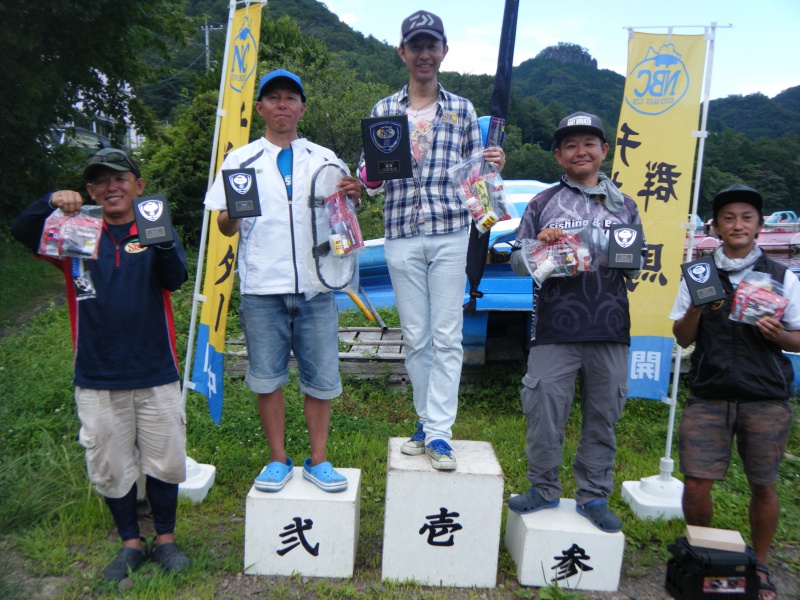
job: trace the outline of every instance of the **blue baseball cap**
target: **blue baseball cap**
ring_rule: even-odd
[[[286,83],[289,83],[297,88],[301,96],[302,101],[306,103],[306,98],[301,80],[298,76],[284,69],[276,69],[262,77],[259,86],[259,90],[257,98],[259,101],[265,92],[265,88],[278,81],[282,80]]]

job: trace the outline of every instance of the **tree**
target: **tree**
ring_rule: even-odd
[[[307,99],[308,110],[297,126],[301,135],[334,151],[354,171],[359,159],[362,145],[360,119],[368,114],[374,103],[391,92],[385,86],[360,82],[352,71],[342,61],[331,56],[324,44],[302,33],[296,23],[288,17],[282,17],[276,21],[262,20],[261,39],[257,72],[262,75],[278,67],[292,71],[301,77]],[[208,164],[213,139],[218,91],[206,83],[204,91],[194,96],[189,103],[176,108],[172,123],[147,140],[141,152],[143,173],[148,182],[148,193],[165,193],[169,199],[173,221],[185,242],[195,243],[199,242],[199,225],[202,221],[203,201],[208,182]],[[251,116],[250,140],[256,139],[264,134],[264,123],[254,110]],[[217,67],[215,77],[221,76]]]
[[[198,243],[204,208],[203,201],[208,184],[209,164],[215,125],[218,92],[214,90],[197,94],[189,103],[176,108],[173,125],[164,128],[159,136],[149,138],[142,147],[141,158],[143,176],[147,181],[147,193],[164,193],[169,201],[173,223],[184,242]]]
[[[710,213],[711,200],[717,192],[734,183],[742,183],[758,190],[764,198],[764,214],[778,210],[787,209],[797,210],[794,192],[800,184],[800,134],[789,133],[777,139],[762,137],[751,142],[744,134],[727,129],[719,133],[711,133],[707,139],[701,186],[701,213]]]
[[[0,200],[0,207],[14,214],[34,196],[48,191],[59,180],[60,172],[55,169],[46,144],[47,133],[54,124],[76,120],[77,112],[73,105],[81,99],[88,115],[102,114],[123,124],[129,115],[141,130],[147,131],[152,125],[145,106],[133,99],[137,88],[153,71],[146,63],[154,51],[167,58],[168,40],[180,42],[190,21],[182,12],[183,3],[158,0],[38,0],[34,2],[5,2],[0,5],[0,51],[4,64],[0,80],[0,161],[3,171],[3,196]]]
[[[558,181],[563,172],[555,159],[553,153],[545,150],[536,145],[526,143],[519,148],[512,151],[508,156],[502,175],[504,179],[534,179],[548,183]]]

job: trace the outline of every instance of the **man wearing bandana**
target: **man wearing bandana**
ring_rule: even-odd
[[[771,600],[777,596],[766,563],[779,515],[779,500],[776,488],[779,466],[785,450],[792,422],[790,400],[794,375],[791,363],[782,351],[800,352],[800,288],[797,277],[784,266],[767,257],[756,243],[756,237],[763,223],[762,196],[754,189],[738,184],[718,192],[713,201],[713,227],[722,244],[714,252],[714,259],[725,294],[724,300],[698,307],[693,306],[686,283],[682,281],[670,315],[676,340],[683,347],[696,344],[691,356],[690,393],[679,427],[680,469],[684,476],[683,512],[688,524],[707,527],[711,524],[713,512],[711,493],[714,482],[725,480],[734,436],[751,492],[749,512],[752,544],[759,563],[757,568],[760,579],[759,600]],[[764,316],[753,325],[732,320],[729,316],[736,288],[750,272],[763,273],[783,287],[782,295],[790,300],[781,319]]]

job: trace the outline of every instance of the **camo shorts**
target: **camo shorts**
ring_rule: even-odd
[[[724,480],[730,463],[733,440],[735,435],[738,453],[742,460],[745,475],[749,481],[759,485],[773,485],[777,480],[779,467],[786,445],[792,422],[792,411],[788,401],[758,401],[737,403],[723,400],[702,400],[690,397],[684,410],[679,429],[680,449],[679,453],[680,471],[686,476],[714,480]]]

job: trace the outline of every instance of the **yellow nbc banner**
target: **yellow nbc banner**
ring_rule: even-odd
[[[629,362],[629,396],[662,400],[667,397],[672,353],[674,343],[668,314],[677,293],[686,232],[681,226],[691,211],[692,185],[707,42],[704,35],[649,34],[633,31],[629,40],[628,64],[623,103],[619,121],[613,169],[614,180],[639,206],[649,253],[640,277],[629,284],[631,295],[632,338]]]
[[[207,396],[211,417],[219,424],[221,419],[223,398],[222,380],[227,311],[232,288],[238,236],[226,237],[220,233],[217,224],[217,212],[211,212],[208,221],[208,239],[203,294],[204,298],[198,331],[192,379],[195,390]],[[220,112],[221,118],[217,127],[216,153],[213,172],[217,172],[229,151],[248,143],[253,102],[262,7],[264,3],[259,1],[246,4],[235,11],[230,21],[225,56],[224,82],[221,86]]]

